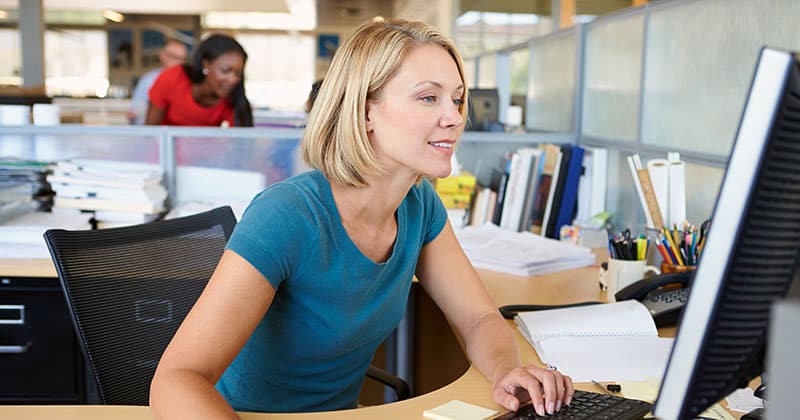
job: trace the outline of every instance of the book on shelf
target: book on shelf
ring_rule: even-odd
[[[539,186],[539,182],[544,168],[545,159],[543,150],[539,149],[534,149],[535,156],[528,181],[528,185],[520,223],[519,231],[530,231],[532,222],[532,215]]]
[[[577,213],[575,220],[576,223],[582,226],[590,226],[594,216],[606,210],[606,195],[608,171],[608,153],[607,149],[598,147],[585,147],[584,160],[584,170],[579,182],[578,192]]]
[[[512,171],[509,175],[508,184],[506,188],[506,196],[500,226],[508,230],[519,231],[524,224],[523,218],[527,219],[525,211],[526,207],[530,210],[530,201],[529,197],[531,188],[531,181],[538,169],[538,160],[541,153],[540,149],[530,148],[521,148],[513,152],[513,158],[517,163],[512,165]]]
[[[652,377],[660,378],[665,368],[673,340],[668,338],[660,338],[652,317],[646,307],[635,299],[620,302],[531,312],[521,312],[513,319],[521,333],[533,347],[543,362],[557,366],[562,373],[571,376],[575,382],[605,381],[640,381]]]
[[[518,191],[522,189],[521,182],[522,184],[521,161],[521,157],[518,152],[514,151],[509,154],[507,170],[507,178],[504,193],[502,209],[500,219],[498,226],[509,229],[512,224],[512,207],[517,199]]]
[[[499,226],[501,220],[503,208],[503,203],[505,195],[505,191],[508,177],[508,173],[503,169],[493,168],[492,170],[489,188],[496,192],[496,198],[494,208],[492,212],[492,216],[490,221],[494,224]]]
[[[537,207],[541,209],[542,215],[540,219],[534,219],[534,223],[532,223],[532,230],[536,233],[546,236],[547,231],[553,212],[553,207],[555,200],[556,190],[558,186],[558,181],[561,171],[563,154],[559,146],[553,145],[545,145],[545,151],[547,158],[552,160],[545,163],[545,171],[541,177],[546,180],[546,184],[543,184],[544,190],[537,198],[542,198],[543,202],[539,203]]]
[[[576,215],[577,205],[578,187],[583,167],[584,150],[581,146],[567,145],[566,147],[570,150],[568,162],[564,165],[566,169],[566,173],[563,179],[560,199],[560,203],[553,227],[551,238],[560,239],[560,230],[562,226],[571,225]]]

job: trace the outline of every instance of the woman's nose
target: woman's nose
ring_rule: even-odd
[[[440,119],[440,124],[444,127],[458,127],[462,125],[464,121],[464,119],[460,111],[460,106],[453,104],[447,104],[445,109]]]

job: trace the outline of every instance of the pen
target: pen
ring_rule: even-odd
[[[602,384],[594,380],[592,380],[593,385],[594,384],[603,391],[603,393],[607,394],[608,395],[612,395]]]

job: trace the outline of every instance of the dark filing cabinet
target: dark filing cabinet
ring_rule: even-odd
[[[85,401],[85,367],[71,321],[66,302],[57,278],[10,278],[0,277],[0,404],[14,404],[79,403]]]

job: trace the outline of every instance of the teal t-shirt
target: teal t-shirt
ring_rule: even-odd
[[[276,295],[269,309],[244,347],[215,386],[234,408],[241,411],[292,412],[334,410],[355,407],[365,373],[377,348],[397,326],[405,310],[409,291],[421,248],[440,233],[446,222],[447,213],[429,182],[425,180],[413,186],[397,211],[398,233],[391,255],[384,263],[376,263],[364,256],[347,235],[334,202],[329,182],[317,169],[299,175],[269,187],[254,198],[235,229],[226,247],[244,258],[262,273],[276,290]]]

